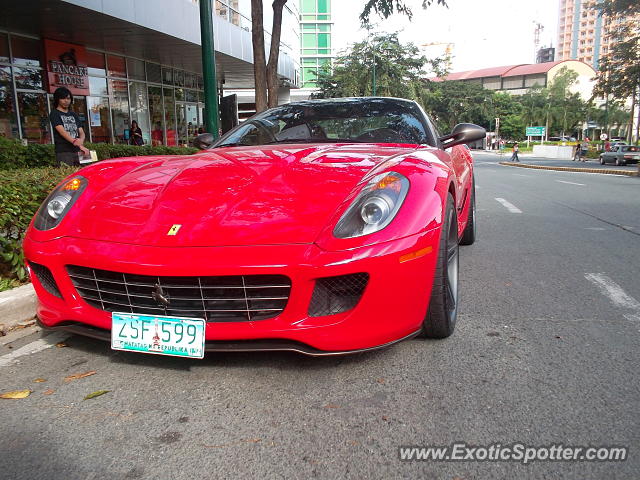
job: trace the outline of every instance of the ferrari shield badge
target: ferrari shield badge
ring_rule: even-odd
[[[173,236],[177,235],[178,231],[180,230],[181,226],[180,224],[174,224],[170,229],[167,234],[169,236]]]

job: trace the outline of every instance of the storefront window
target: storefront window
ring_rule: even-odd
[[[174,83],[175,85],[180,87],[184,86],[184,71],[180,70],[174,70]]]
[[[9,57],[8,38],[6,34],[4,34],[0,33],[0,62],[8,63],[10,62]]]
[[[173,70],[170,68],[163,67],[162,70],[162,83],[166,85],[173,85]]]
[[[176,126],[175,105],[173,94],[173,89],[167,88],[163,88],[165,115],[166,137],[168,147],[169,146],[177,146]]]
[[[148,86],[148,95],[150,116],[151,128],[152,126],[151,135],[151,143],[153,146],[164,145],[163,109],[162,89],[159,87]]]
[[[87,55],[88,71],[89,75],[106,76],[106,67],[105,58],[104,53],[87,50]]]
[[[41,45],[41,41],[23,37],[16,36],[12,36],[11,40],[13,60],[14,64],[29,66],[40,66],[42,56]]]
[[[11,67],[0,67],[0,136],[8,138],[18,138],[18,131],[11,78]]]
[[[22,132],[22,137],[30,143],[51,143],[50,129],[45,94],[18,92],[18,102]]]
[[[14,67],[14,74],[17,89],[42,90],[43,88],[42,70],[38,69],[19,67]]]
[[[126,77],[126,67],[125,58],[123,57],[112,55],[108,55],[107,58],[108,70],[109,76],[122,77]]]
[[[147,82],[160,83],[162,82],[161,68],[160,65],[153,63],[146,62]]]
[[[129,76],[129,79],[140,80],[144,81],[146,79],[145,72],[145,64],[143,61],[129,58],[127,58],[127,68]]]
[[[132,121],[135,120],[142,131],[143,138],[146,145],[150,145],[151,141],[150,135],[151,129],[149,123],[149,112],[147,98],[147,89],[145,84],[136,82],[130,82],[129,87],[131,107]]]
[[[185,90],[184,93],[184,97],[186,101],[193,102],[197,102],[198,100],[198,95],[196,91],[192,90]]]
[[[129,143],[129,135],[130,121],[129,110],[128,87],[126,80],[109,80],[111,88],[112,98],[111,106],[112,114],[113,135],[115,142],[124,144]]]
[[[107,97],[87,97],[87,102],[89,121],[88,123],[91,130],[91,138],[93,143],[111,143],[111,133],[109,123],[109,102]]]
[[[187,88],[196,88],[197,86],[196,78],[195,74],[189,73],[185,73],[185,81],[184,86]]]
[[[105,78],[93,77],[89,77],[89,89],[92,96],[104,96],[108,95],[107,85],[107,81]]]

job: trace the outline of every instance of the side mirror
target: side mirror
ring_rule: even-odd
[[[440,142],[442,142],[444,148],[449,148],[457,145],[469,143],[486,138],[486,130],[478,125],[467,123],[462,123],[455,126],[451,134],[439,138]]]
[[[212,133],[202,133],[196,137],[193,141],[193,146],[199,149],[205,150],[211,147],[215,143],[215,139]]]

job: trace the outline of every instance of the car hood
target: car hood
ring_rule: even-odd
[[[386,160],[411,153],[416,146],[384,146],[364,144],[352,145],[321,144],[312,146],[286,145],[255,147],[222,148],[186,157],[156,158],[122,175],[91,194],[70,224],[69,236],[142,245],[183,246],[263,245],[312,243],[340,205],[366,174]]]

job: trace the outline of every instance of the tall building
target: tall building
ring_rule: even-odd
[[[333,22],[331,20],[331,0],[300,0],[301,60],[302,67],[301,88],[311,88],[315,87],[318,72],[323,68],[330,66],[333,56],[332,52],[331,31]]]
[[[610,20],[599,15],[597,10],[589,7],[593,4],[593,0],[560,0],[559,5],[558,39],[556,60],[580,60],[593,66],[597,71],[601,57],[607,54],[610,47],[608,37],[610,26]]]

